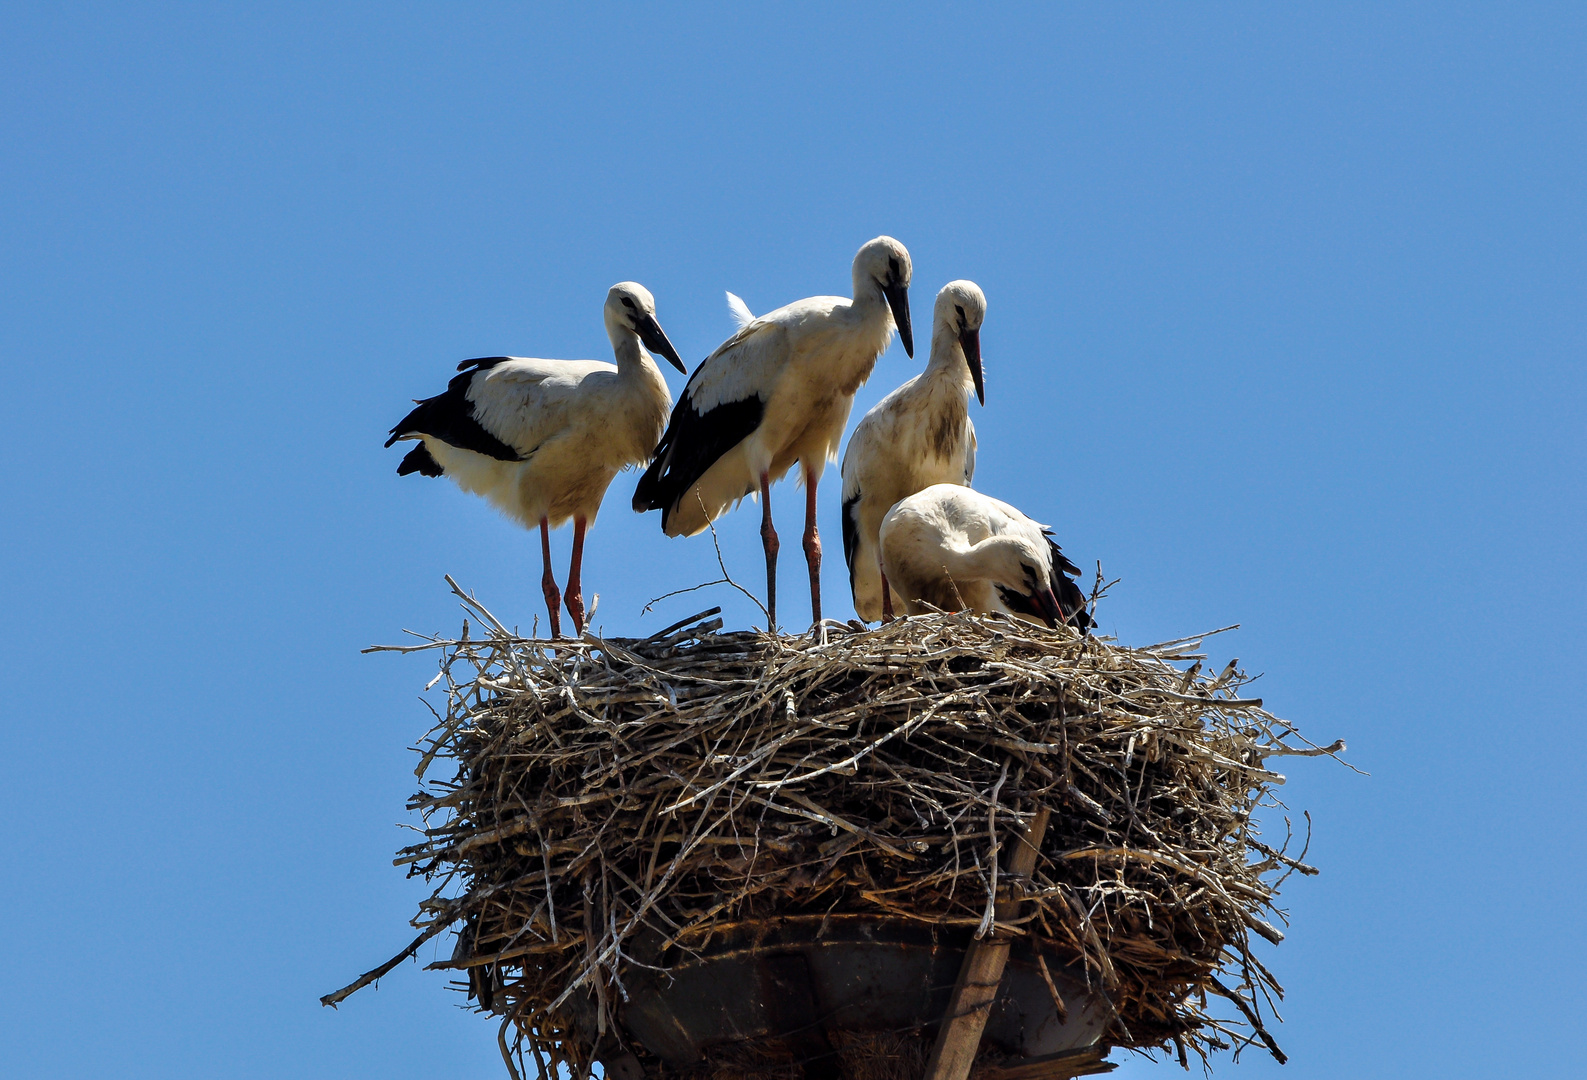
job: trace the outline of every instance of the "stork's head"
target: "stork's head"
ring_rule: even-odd
[[[1043,537],[1016,532],[989,537],[971,548],[970,560],[980,574],[995,587],[1005,605],[1012,611],[1035,616],[1054,629],[1064,620],[1064,614],[1051,587],[1052,566],[1050,548]]]
[[[913,343],[907,292],[912,278],[912,265],[908,251],[899,241],[887,236],[880,236],[864,244],[855,257],[853,265],[854,298],[858,300],[867,295],[879,295],[888,305],[907,355],[913,357]]]
[[[633,334],[651,352],[665,357],[681,372],[687,374],[687,369],[657,321],[653,295],[639,283],[629,281],[616,284],[609,291],[605,306],[605,320],[609,334],[616,343],[619,334]]]
[[[938,293],[934,310],[935,335],[946,333],[956,339],[962,350],[971,375],[978,400],[984,405],[984,387],[979,335],[986,311],[986,299],[981,289],[973,281],[957,280],[946,284]]]

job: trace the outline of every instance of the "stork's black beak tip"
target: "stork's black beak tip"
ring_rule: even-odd
[[[913,341],[907,290],[907,285],[894,284],[883,287],[883,293],[893,316],[900,340],[908,356],[913,359]]]
[[[642,344],[649,350],[664,357],[681,373],[688,374],[687,367],[655,319],[648,316],[641,320],[637,332]]]
[[[975,393],[980,404],[984,407],[985,397],[983,367],[979,344],[979,329],[967,329],[960,334],[960,343],[972,377]]]

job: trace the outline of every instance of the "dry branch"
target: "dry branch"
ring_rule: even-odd
[[[427,937],[445,925],[459,928],[456,952],[435,966],[463,971],[480,1004],[504,1015],[523,1049],[586,1077],[596,1051],[563,1014],[569,996],[583,991],[599,1003],[602,1031],[616,1030],[637,933],[696,950],[724,927],[776,916],[829,913],[923,920],[1036,940],[1045,952],[1087,970],[1114,1005],[1109,1043],[1138,1048],[1222,1048],[1236,1021],[1208,1015],[1208,994],[1232,999],[1251,1034],[1279,1053],[1264,1025],[1264,1003],[1282,990],[1250,952],[1252,931],[1276,941],[1274,877],[1304,863],[1258,841],[1252,816],[1281,778],[1263,767],[1270,756],[1321,752],[1239,690],[1247,678],[1233,663],[1212,679],[1200,674],[1199,637],[1139,649],[997,619],[947,613],[904,619],[871,631],[829,626],[827,640],[720,631],[720,622],[672,626],[651,639],[530,640],[516,637],[459,589],[488,636],[423,642],[394,651],[438,650],[446,715],[418,747],[425,784],[409,805],[425,816],[424,841],[401,851],[396,863],[441,883],[413,923]],[[1052,814],[1030,877],[998,881],[997,837],[1015,838],[1043,805]],[[1005,898],[1024,899],[1022,918],[984,925]]]

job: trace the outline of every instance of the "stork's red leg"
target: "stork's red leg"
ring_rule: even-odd
[[[552,638],[561,637],[560,622],[560,613],[561,597],[552,572],[549,539],[549,526],[547,517],[541,517],[540,524],[544,572],[542,579],[542,586],[549,613]]]
[[[776,562],[779,549],[779,541],[772,523],[769,488],[769,472],[762,472],[760,479],[760,489],[763,511],[761,531],[765,552],[767,571],[767,594],[768,630],[775,633],[776,625]]]
[[[879,565],[882,600],[882,623],[890,622],[895,618],[891,600],[890,589],[885,572]]]
[[[821,623],[820,569],[822,549],[816,523],[816,497],[817,481],[812,476],[810,470],[806,469],[804,476],[806,492],[806,524],[803,541],[809,572],[812,603],[813,625]]]
[[[586,611],[582,600],[581,583],[581,564],[587,521],[583,516],[576,516],[574,520],[574,533],[570,568],[565,597],[566,607],[573,621],[576,635],[582,636]]]

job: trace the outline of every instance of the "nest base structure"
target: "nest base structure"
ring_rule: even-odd
[[[636,967],[627,986],[630,999],[617,1010],[622,1028],[639,1051],[632,1052],[611,1041],[599,1047],[607,1075],[637,1077],[649,1072],[706,1079],[760,1072],[793,1080],[838,1080],[859,1075],[897,1075],[898,1080],[918,1080],[938,1024],[921,1020],[945,1016],[972,931],[852,914],[771,918],[716,928],[703,948],[667,947],[652,934],[641,934],[635,944]],[[1013,1079],[1010,1069],[1055,1080],[1093,1070],[1108,1049],[1103,1040],[1113,1013],[1102,987],[1086,985],[1086,975],[1023,941],[1015,942],[983,1035],[984,1055],[976,1071],[981,1080]],[[599,1044],[592,999],[586,995],[571,1013],[572,1025],[586,1039]],[[639,1054],[657,1059],[647,1070]]]
[[[1135,648],[1007,620],[950,614],[909,617],[875,630],[828,628],[823,639],[722,631],[719,618],[671,628],[649,639],[521,639],[465,595],[483,634],[401,648],[438,652],[446,711],[419,748],[424,837],[396,861],[439,884],[414,921],[421,936],[390,962],[324,1001],[333,1005],[451,927],[458,932],[452,957],[431,965],[460,972],[459,988],[501,1019],[499,1040],[510,1071],[587,1075],[598,1061],[614,1080],[673,1077],[695,1080],[918,1080],[967,945],[1009,939],[1010,958],[972,1075],[982,1080],[1038,1080],[1101,1071],[1112,1047],[1200,1054],[1256,1042],[1283,1058],[1265,1025],[1281,988],[1253,950],[1253,935],[1277,943],[1275,889],[1288,873],[1316,871],[1259,838],[1252,816],[1284,779],[1265,765],[1275,755],[1325,753],[1239,691],[1246,678],[1233,662],[1215,677],[1201,674],[1200,637]],[[1049,823],[1030,874],[1009,873],[1003,851],[1040,814]]]

